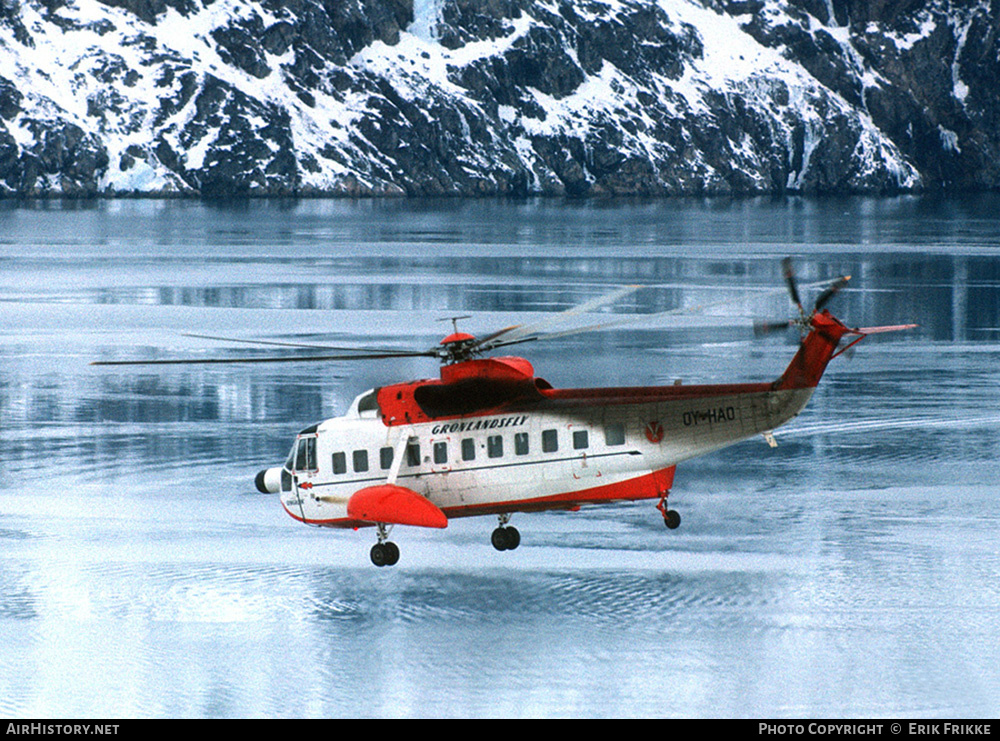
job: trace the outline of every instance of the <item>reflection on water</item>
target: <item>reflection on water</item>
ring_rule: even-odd
[[[259,260],[245,267],[247,275],[233,274],[227,261],[199,271],[191,280],[224,281],[226,285],[145,285],[146,280],[157,281],[164,265],[154,263],[123,286],[66,286],[62,291],[43,295],[42,299],[90,303],[334,311],[413,310],[496,312],[531,312],[556,310],[572,306],[609,283],[642,283],[656,287],[632,299],[630,309],[651,314],[695,302],[699,296],[734,288],[763,288],[781,284],[778,262],[741,258],[718,260],[637,257],[628,259],[613,258],[541,260],[533,258],[436,258],[404,260],[375,258],[329,260],[322,270],[307,271],[302,264],[303,283],[270,282],[259,279],[290,270],[286,261]],[[925,336],[941,340],[995,337],[1000,330],[1000,307],[997,302],[998,266],[995,257],[883,255],[853,259],[840,257],[809,261],[804,279],[823,280],[846,274],[854,276],[856,292],[849,295],[841,310],[872,316],[911,316],[925,328]],[[17,281],[18,261],[9,261],[10,281]],[[504,286],[485,283],[490,276],[504,276]],[[38,295],[15,295],[18,300],[38,300]],[[395,277],[391,284],[384,283],[386,275]]]
[[[998,629],[995,481],[1000,473],[1000,259],[997,197],[876,199],[611,202],[265,202],[223,207],[181,201],[0,205],[0,713],[9,716],[483,716],[780,716],[993,715],[1000,696],[1000,675],[988,650]],[[369,567],[370,533],[329,533],[299,526],[253,489],[252,474],[283,459],[295,431],[340,411],[366,387],[437,374],[432,361],[133,369],[89,367],[93,359],[262,354],[261,349],[192,337],[188,333],[391,347],[428,347],[451,328],[442,317],[471,314],[461,327],[477,334],[583,302],[620,283],[642,284],[620,311],[639,315],[733,299],[703,326],[694,320],[573,337],[518,349],[556,387],[760,380],[777,376],[795,350],[795,337],[752,341],[751,316],[788,317],[780,268],[783,255],[794,255],[801,284],[852,274],[831,308],[851,325],[918,322],[918,331],[866,341],[853,359],[836,360],[807,410],[779,435],[776,452],[757,440],[681,466],[673,493],[685,525],[669,534],[647,504],[521,517],[522,548],[499,555],[488,545],[490,519],[454,521],[445,532],[399,531],[403,560],[390,572]]]

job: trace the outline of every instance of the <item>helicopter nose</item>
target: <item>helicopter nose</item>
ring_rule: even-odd
[[[277,467],[263,470],[258,473],[255,478],[255,485],[258,491],[262,493],[277,493],[280,489],[280,478],[281,468]]]

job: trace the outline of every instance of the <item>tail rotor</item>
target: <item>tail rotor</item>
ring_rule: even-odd
[[[760,337],[791,328],[798,328],[803,337],[812,327],[812,320],[850,280],[850,276],[841,276],[833,280],[818,284],[813,284],[809,287],[824,287],[813,303],[811,310],[807,312],[803,305],[791,257],[785,257],[782,262],[782,271],[791,301],[797,310],[798,316],[784,321],[758,321],[754,323],[754,331],[756,336]]]

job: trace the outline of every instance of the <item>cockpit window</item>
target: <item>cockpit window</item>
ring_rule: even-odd
[[[373,390],[360,397],[358,401],[358,413],[369,411],[377,411],[378,409],[376,392]]]
[[[314,471],[318,469],[316,451],[316,437],[299,438],[295,461],[294,471]]]

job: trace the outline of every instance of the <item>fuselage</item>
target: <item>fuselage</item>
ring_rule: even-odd
[[[334,527],[357,527],[379,523],[349,515],[349,501],[360,492],[395,494],[402,488],[431,503],[448,517],[566,508],[611,501],[664,498],[671,487],[676,464],[775,429],[796,416],[808,402],[843,334],[852,331],[825,312],[813,316],[812,328],[783,374],[771,383],[756,383],[579,389],[557,389],[534,375],[534,368],[521,357],[468,360],[443,366],[440,378],[385,386],[360,395],[343,416],[330,419],[300,432],[284,466],[263,471],[257,479],[260,489],[278,492],[287,514],[307,524]]]
[[[387,424],[378,400],[384,389],[361,394],[344,416],[330,419],[299,434],[281,474],[281,501],[289,515],[306,523],[336,527],[356,527],[372,523],[354,521],[347,515],[347,503],[356,491],[386,482],[396,464],[395,482],[424,496],[451,518],[470,515],[574,507],[590,503],[662,497],[671,487],[674,466],[683,461],[774,429],[798,414],[812,396],[813,387],[782,389],[768,383],[754,384],[560,390],[541,388],[539,398],[508,404],[505,408],[402,424]]]
[[[783,374],[771,383],[757,383],[580,389],[556,389],[535,375],[531,364],[519,357],[468,360],[442,366],[440,378],[385,386],[360,395],[343,416],[330,419],[300,432],[284,466],[260,474],[258,487],[280,493],[282,505],[291,517],[309,524],[333,527],[357,527],[379,523],[349,515],[349,501],[360,492],[396,493],[400,487],[431,503],[448,518],[562,508],[612,501],[665,498],[672,484],[676,464],[773,430],[795,417],[805,407],[844,334],[852,331],[824,311],[812,316],[811,329]]]

